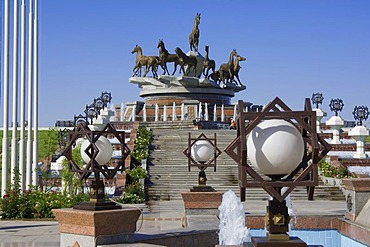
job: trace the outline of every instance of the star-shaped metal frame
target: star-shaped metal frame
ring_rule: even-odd
[[[201,170],[204,170],[209,167],[214,167],[214,171],[216,172],[216,161],[218,156],[222,153],[220,149],[217,146],[217,142],[216,133],[214,133],[214,138],[208,138],[204,133],[200,134],[197,138],[193,138],[191,137],[191,133],[188,133],[188,147],[183,151],[184,155],[188,157],[188,170],[191,171],[191,167],[193,166],[197,167]],[[192,146],[199,140],[207,140],[213,147],[214,151],[214,155],[212,159],[211,159],[206,163],[201,163],[193,159],[191,154],[191,150]]]
[[[123,171],[125,167],[124,162],[127,157],[130,153],[130,150],[127,146],[125,142],[125,131],[117,131],[112,124],[108,123],[102,130],[97,130],[91,131],[87,124],[81,123],[73,129],[75,130],[69,132],[69,139],[70,141],[63,153],[63,155],[67,158],[70,170],[77,173],[81,180],[88,178],[93,171],[96,176],[101,173],[106,179],[112,179],[118,171]],[[121,146],[118,148],[121,152],[121,157],[118,162],[112,163],[110,167],[114,169],[110,169],[106,164],[99,164],[95,159],[99,152],[99,150],[95,143],[101,137],[99,136],[103,136],[111,138],[116,137],[120,144],[113,144]],[[85,152],[90,159],[89,163],[84,167],[80,167],[73,159],[72,155],[73,147],[75,146],[78,139],[84,137],[91,142],[87,147]]]
[[[306,98],[304,111],[293,111],[280,99],[277,97],[272,101],[260,112],[239,112],[237,116],[237,137],[223,150],[238,164],[239,170],[239,184],[241,195],[241,200],[245,201],[246,187],[262,187],[267,193],[281,202],[285,199],[296,186],[308,186],[308,199],[312,201],[314,192],[314,186],[318,186],[318,162],[331,150],[331,146],[319,135],[316,132],[316,112],[312,110],[310,99]],[[275,181],[269,180],[259,174],[248,164],[247,149],[246,141],[249,133],[262,121],[268,119],[283,119],[293,124],[300,132],[303,138],[305,145],[305,151],[302,160],[296,169],[279,181]],[[243,109],[243,102],[239,100],[238,105],[239,109]],[[287,186],[287,190],[281,195],[281,189]]]

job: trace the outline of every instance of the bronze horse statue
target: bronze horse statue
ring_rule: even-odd
[[[179,59],[180,68],[180,72],[182,69],[182,71],[185,76],[189,74],[190,70],[190,68],[193,68],[194,70],[194,74],[196,75],[197,60],[196,57],[192,56],[188,56],[178,47],[176,47],[175,51]],[[186,71],[185,70],[184,66],[187,66]]]
[[[211,69],[213,74],[215,72],[215,68],[216,64],[215,65],[215,60],[209,59],[209,47],[207,44],[205,47],[205,57],[203,61],[203,74],[207,79],[210,68]]]
[[[200,23],[200,13],[197,13],[194,20],[194,25],[189,37],[190,50],[192,51],[193,49],[193,47],[196,52],[198,51],[199,38],[200,34],[199,27],[198,27]]]
[[[157,77],[157,70],[159,61],[159,57],[155,56],[143,56],[142,49],[140,46],[136,45],[131,52],[132,54],[136,53],[136,63],[133,69],[134,74],[132,75],[135,76],[140,76],[141,74],[141,69],[144,65],[145,67],[145,71],[143,77],[145,77],[149,71],[151,69],[153,76],[153,77]]]
[[[163,74],[166,74],[170,75],[170,74],[167,67],[167,63],[172,62],[174,62],[174,70],[172,74],[173,75],[174,75],[177,69],[177,65],[179,64],[179,59],[177,55],[178,54],[170,54],[166,48],[162,39],[160,39],[158,43],[157,48],[159,48],[159,64],[162,68],[163,70]]]
[[[232,71],[232,76],[230,80],[231,82],[235,82],[237,85],[237,82],[238,82],[240,86],[244,86],[243,85],[240,80],[239,77],[239,71],[241,67],[239,64],[240,61],[246,61],[246,58],[243,57],[239,55],[237,55],[234,62],[233,67],[231,71]],[[236,77],[237,81],[234,78],[234,76]]]
[[[237,53],[235,49],[233,49],[230,54],[229,59],[227,63],[221,64],[221,65],[218,71],[219,71],[220,79],[224,82],[227,77],[230,78],[232,77],[232,67],[234,63],[234,57],[237,56]],[[228,76],[227,74],[228,72]]]

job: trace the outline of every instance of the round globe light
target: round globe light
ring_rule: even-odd
[[[280,176],[286,175],[293,171],[299,164],[303,157],[304,151],[304,142],[302,136],[294,125],[282,119],[272,119],[270,120],[266,120],[258,124],[250,133],[247,139],[247,154],[251,164],[261,171],[263,174],[273,176],[279,175]]]
[[[104,165],[111,159],[113,150],[112,145],[109,140],[105,137],[104,136],[100,136],[98,140],[95,143],[99,151],[95,159],[96,162],[100,165]],[[82,157],[82,158],[86,163],[90,162],[90,157],[85,153],[86,148],[90,145],[90,141],[86,139],[82,142],[81,147],[80,153]]]
[[[211,159],[214,155],[214,148],[212,144],[207,140],[197,140],[191,147],[191,155],[193,159],[201,163],[204,163]]]

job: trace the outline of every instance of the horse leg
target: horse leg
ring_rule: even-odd
[[[176,62],[174,62],[174,70],[172,74],[173,75],[174,75],[177,69],[178,63]]]

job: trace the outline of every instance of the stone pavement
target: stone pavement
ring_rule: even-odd
[[[0,247],[50,247],[59,246],[60,238],[58,223],[55,221],[30,221],[0,221]],[[175,201],[152,201],[147,205],[141,205],[137,206],[142,210],[142,215],[139,219],[137,225],[137,233],[157,233],[182,228],[184,212],[183,203],[180,199]],[[293,201],[293,206],[294,214],[297,215],[297,220],[299,220],[299,215],[344,215],[346,205],[344,201]],[[266,210],[267,201],[248,201],[243,203],[247,213],[258,215],[264,215]]]

